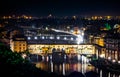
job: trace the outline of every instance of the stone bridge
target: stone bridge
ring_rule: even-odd
[[[63,52],[63,51],[67,54],[95,54],[95,47],[94,46],[90,44],[88,45],[84,44],[80,45],[45,45],[41,44],[43,45],[39,44],[30,44],[29,46],[28,44],[28,49],[30,53],[35,54],[37,54],[44,55],[53,53],[53,51],[56,52]]]

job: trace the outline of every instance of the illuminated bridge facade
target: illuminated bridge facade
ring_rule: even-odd
[[[66,54],[95,54],[95,47],[92,45],[87,45],[83,44],[83,36],[81,35],[76,35],[62,32],[48,31],[46,31],[46,32],[38,34],[37,36],[32,36],[34,35],[30,36],[27,36],[28,48],[31,53],[38,54],[51,54],[54,48],[56,51],[56,52],[60,52],[65,51]]]

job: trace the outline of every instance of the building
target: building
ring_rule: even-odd
[[[104,38],[100,36],[98,36],[94,37],[93,45],[94,44],[95,45],[95,49],[97,58],[100,57],[105,57],[105,45]]]
[[[117,25],[115,25],[113,29],[108,32],[105,38],[105,58],[114,62],[116,62],[120,63],[120,27],[117,23]]]
[[[120,61],[120,39],[119,41],[120,37],[120,34],[118,33],[114,33],[116,34],[113,34],[106,36],[105,41],[105,47],[106,49],[105,54],[105,58],[113,61]]]
[[[53,49],[56,49],[56,53],[58,50],[58,52],[64,50],[66,54],[84,54],[91,55],[95,54],[94,50],[95,50],[93,45],[89,44],[85,45],[87,44],[84,44],[83,39],[84,41],[83,36],[84,35],[77,35],[66,32],[65,32],[58,30],[41,30],[39,33],[41,34],[33,35],[26,35],[28,44],[28,49],[30,53],[37,54],[51,54]]]
[[[15,52],[19,52],[17,53],[22,52],[23,52],[27,50],[27,44],[26,37],[23,35],[19,34],[19,35],[12,36],[14,37],[10,40],[10,46],[12,51]]]

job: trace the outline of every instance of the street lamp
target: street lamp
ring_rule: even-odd
[[[83,37],[81,35],[77,35],[77,40],[76,38],[77,42],[78,45],[83,42]]]
[[[111,61],[114,63],[117,61],[115,59]]]
[[[108,57],[108,60],[111,60],[111,57]]]
[[[22,58],[24,59],[28,56],[26,54],[22,54]]]
[[[120,64],[120,61],[117,62]]]
[[[103,58],[105,57],[105,54],[101,54],[100,57]]]

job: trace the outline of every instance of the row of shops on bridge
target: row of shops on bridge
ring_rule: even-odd
[[[50,54],[54,52],[65,52],[67,54],[89,54],[90,55],[95,54],[95,47],[92,45],[38,45],[32,44],[34,45],[29,45],[28,48],[31,53],[38,54]]]

